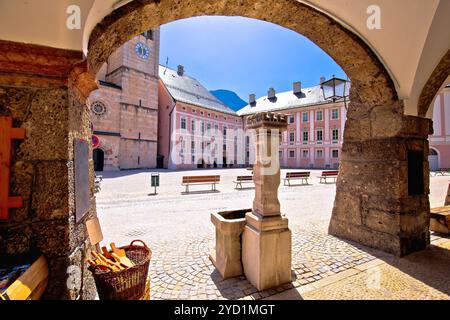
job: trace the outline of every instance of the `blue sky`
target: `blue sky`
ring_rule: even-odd
[[[277,92],[292,90],[292,83],[296,81],[302,81],[302,86],[307,87],[319,84],[321,76],[330,77],[334,74],[340,77],[347,77],[342,69],[322,50],[311,41],[295,32],[273,24],[258,20],[238,17],[213,17],[207,16],[180,20],[161,26],[161,38],[160,63],[164,65],[169,56],[169,67],[174,68],[180,64],[184,65],[187,74],[196,78],[209,90],[226,89],[234,91],[247,102],[249,93],[255,93],[257,97],[266,95],[269,87],[274,87]]]

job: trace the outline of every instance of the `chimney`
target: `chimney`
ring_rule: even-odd
[[[321,77],[320,80],[320,84],[321,84],[326,81],[326,78],[325,77]]]
[[[249,104],[252,106],[254,106],[256,102],[256,98],[255,94],[250,94],[249,97]]]
[[[182,65],[178,65],[177,72],[177,73],[179,76],[183,76],[184,74],[184,66]]]
[[[293,93],[296,94],[300,94],[302,92],[301,89],[301,83],[299,80],[298,82],[294,82],[293,85]]]
[[[275,89],[274,88],[270,88],[268,92],[268,99],[274,99],[276,95]]]

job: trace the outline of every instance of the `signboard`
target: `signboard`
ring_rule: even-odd
[[[94,135],[92,137],[92,144],[94,149],[98,147],[100,144],[100,138],[98,136]]]
[[[76,222],[79,222],[89,211],[90,198],[89,169],[89,145],[87,141],[78,139],[74,139],[74,156],[75,190],[75,202],[76,218]]]
[[[156,195],[157,193],[157,187],[161,186],[160,185],[160,177],[159,173],[152,173],[151,176],[151,187],[154,187],[154,193],[148,195]]]

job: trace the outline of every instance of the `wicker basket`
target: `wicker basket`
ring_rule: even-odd
[[[126,256],[136,265],[132,267],[118,272],[100,270],[96,268],[90,267],[89,268],[93,275],[100,300],[138,300],[145,294],[146,288],[146,282],[148,275],[149,264],[152,254],[152,252],[142,240],[135,240],[128,246],[120,247],[126,251]],[[135,245],[136,242],[140,242],[144,246]]]

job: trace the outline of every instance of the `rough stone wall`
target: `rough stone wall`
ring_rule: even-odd
[[[30,254],[43,254],[48,261],[50,270],[50,281],[43,298],[50,299],[90,299],[95,291],[93,280],[85,269],[84,260],[90,249],[84,221],[76,224],[75,217],[73,138],[90,139],[89,114],[87,107],[78,101],[83,101],[82,94],[94,88],[94,84],[86,82],[86,68],[74,64],[82,58],[81,53],[29,45],[0,42],[0,116],[11,116],[15,127],[26,128],[28,137],[22,142],[14,142],[11,169],[10,194],[24,197],[23,208],[10,210],[10,220],[0,222],[0,259]],[[90,186],[91,202],[88,216],[96,216],[93,181]],[[8,64],[3,63],[4,54],[8,54]],[[34,61],[29,67],[24,61]],[[91,162],[91,182],[93,177],[93,167]],[[36,68],[37,63],[43,64]]]
[[[366,114],[362,113],[362,106],[354,104],[349,107],[349,120],[346,125],[345,137],[335,203],[329,229],[329,233],[342,237],[401,256],[426,248],[429,243],[429,189],[428,142],[427,138],[432,127],[430,120],[417,117],[409,117],[390,111],[397,108],[377,107],[369,109]],[[409,150],[423,151],[423,171],[424,191],[422,195],[409,195],[408,186],[408,162],[407,155]]]
[[[11,194],[24,196],[24,208],[10,210],[10,220],[0,223],[0,256],[34,253],[42,253],[49,262],[50,272],[50,282],[45,297],[63,299],[91,298],[90,292],[81,293],[81,283],[75,283],[73,290],[68,290],[66,283],[68,277],[67,270],[68,266],[77,266],[82,273],[84,268],[84,257],[89,247],[84,223],[75,224],[73,155],[72,146],[73,138],[89,138],[88,131],[81,132],[80,128],[89,129],[88,120],[88,113],[85,107],[76,103],[67,88],[42,89],[22,88],[13,88],[1,86],[0,91],[0,116],[13,116],[15,127],[27,128],[27,138],[24,142],[15,144],[11,175]],[[88,287],[92,287],[92,280],[85,271],[84,283]],[[90,214],[95,216],[95,201],[92,197]],[[93,191],[91,186],[91,196],[93,197]]]

